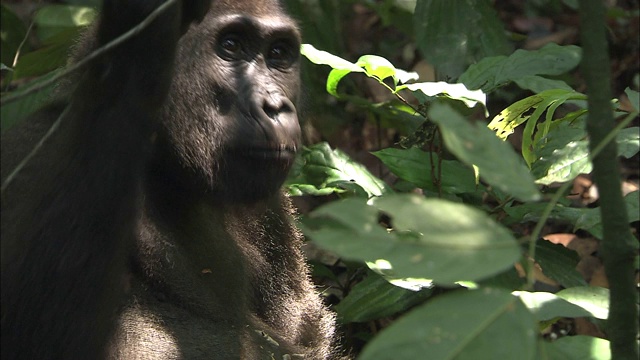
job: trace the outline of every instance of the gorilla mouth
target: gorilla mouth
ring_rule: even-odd
[[[295,156],[297,152],[297,148],[295,145],[291,145],[279,144],[281,145],[267,146],[256,146],[245,148],[239,151],[242,155],[253,158],[267,160],[288,161],[292,161]]]

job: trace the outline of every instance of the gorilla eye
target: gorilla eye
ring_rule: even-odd
[[[242,49],[241,43],[238,36],[234,35],[228,35],[224,37],[223,37],[221,41],[220,42],[220,46],[228,53],[233,54],[238,52]]]
[[[288,44],[282,43],[276,43],[268,50],[267,57],[268,61],[272,63],[273,65],[281,67],[285,67],[289,65],[293,61],[293,57],[291,48]]]

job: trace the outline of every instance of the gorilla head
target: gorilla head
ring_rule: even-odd
[[[300,35],[293,21],[275,0],[263,0],[248,2],[216,1],[204,21],[192,27],[179,42],[175,74],[163,116],[163,127],[158,140],[158,150],[155,162],[169,171],[162,175],[180,174],[180,178],[173,179],[179,186],[199,194],[206,194],[217,201],[252,202],[276,193],[284,181],[300,142],[300,130],[295,107],[300,91],[299,68]]]

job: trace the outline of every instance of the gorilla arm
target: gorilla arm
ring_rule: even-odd
[[[113,327],[115,313],[123,288],[125,254],[130,245],[138,202],[140,182],[146,157],[149,139],[156,125],[157,111],[168,93],[176,45],[182,24],[180,4],[176,3],[156,19],[142,32],[92,63],[81,76],[68,104],[59,103],[47,108],[5,134],[2,139],[2,182],[33,148],[44,132],[61,116],[60,126],[2,193],[2,293],[1,348],[3,359],[93,359],[103,357],[105,346]],[[97,46],[102,46],[141,22],[158,5],[147,1],[105,1],[97,31]],[[190,9],[186,14],[202,17],[203,13]],[[197,4],[201,11],[207,7]]]

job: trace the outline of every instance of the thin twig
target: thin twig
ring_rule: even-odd
[[[3,183],[0,191],[0,195],[4,195],[5,190],[11,183],[19,173],[26,165],[36,154],[46,141],[57,129],[60,125],[64,116],[68,114],[69,106],[67,106],[54,123],[49,129],[47,133],[43,136],[32,150],[15,168],[7,177]]]
[[[47,80],[37,84],[18,94],[9,95],[5,96],[0,99],[0,105],[4,105],[11,102],[42,89],[60,80],[61,78],[84,68],[90,63],[121,44],[137,35],[143,30],[163,12],[179,0],[168,0],[156,9],[137,25],[105,45],[94,51],[82,60],[70,66],[64,71],[54,76]]]
[[[45,82],[31,88],[21,94],[3,99],[2,104],[7,103],[21,97],[38,90],[52,83],[63,76],[80,69],[84,67],[92,61],[103,55],[108,51],[118,46],[139,33],[164,11],[178,0],[168,0],[156,9],[140,23],[122,35],[113,40],[104,46],[91,53],[88,57],[77,63],[58,76],[56,76]],[[29,154],[25,157],[7,177],[0,188],[0,195],[3,195],[6,189],[17,175],[36,154],[42,147],[46,141],[59,127],[63,119],[68,113],[70,107],[68,105],[47,132],[39,141]]]

